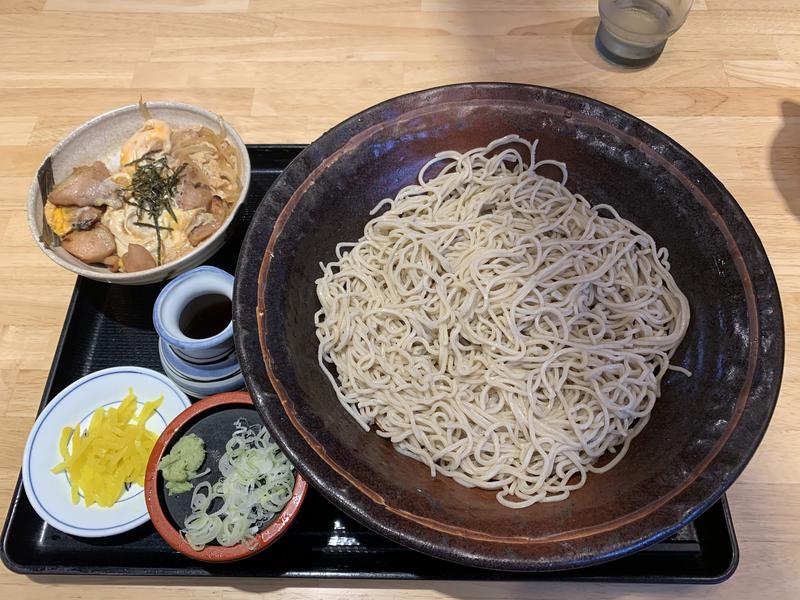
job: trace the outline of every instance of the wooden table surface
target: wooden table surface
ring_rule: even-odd
[[[592,47],[598,20],[595,0],[4,0],[0,4],[0,375],[0,509],[4,514],[16,482],[24,443],[35,415],[75,278],[49,261],[36,247],[26,225],[25,198],[34,170],[53,144],[87,118],[139,98],[187,101],[221,113],[251,142],[308,142],[350,114],[398,94],[446,83],[495,80],[542,84],[580,92],[632,112],[675,138],[706,164],[738,199],[763,240],[779,282],[786,321],[787,356],[796,356],[800,347],[800,259],[794,247],[800,236],[800,8],[798,0],[695,0],[693,11],[655,66],[634,72],[605,64]],[[729,582],[713,587],[440,582],[329,582],[310,580],[187,580],[62,578],[32,580],[0,568],[0,598],[138,598],[147,593],[160,598],[243,598],[265,593],[284,599],[493,598],[726,598],[800,598],[800,367],[787,363],[778,408],[759,451],[728,494],[741,550],[740,567]]]

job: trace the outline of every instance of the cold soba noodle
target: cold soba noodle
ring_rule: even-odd
[[[509,135],[468,153],[442,152],[422,168],[417,183],[378,204],[372,214],[385,207],[389,210],[369,221],[359,242],[337,246],[337,261],[323,266],[323,276],[315,283],[322,308],[316,315],[320,363],[344,407],[367,431],[371,424],[401,452],[466,486],[495,490],[498,502],[513,508],[562,499],[585,484],[588,472],[606,472],[621,460],[633,439],[647,424],[671,357],[686,332],[690,317],[689,305],[670,274],[667,249],[657,247],[652,237],[605,205],[591,206],[583,197],[566,190],[567,166],[553,161],[535,161],[536,144]],[[560,183],[535,174],[542,164],[556,165],[564,173]],[[338,380],[325,363],[335,366]]]

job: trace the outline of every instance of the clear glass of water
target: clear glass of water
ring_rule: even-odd
[[[685,21],[692,4],[692,0],[599,0],[600,23],[596,37],[596,46],[599,52],[610,61],[627,66],[640,67],[651,64],[657,60],[664,48],[669,37],[682,26]]]

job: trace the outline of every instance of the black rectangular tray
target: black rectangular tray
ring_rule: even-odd
[[[728,507],[724,497],[689,525],[670,538],[630,556],[589,568],[553,573],[523,573],[486,571],[438,560],[394,544],[343,514],[314,490],[310,490],[300,514],[288,532],[264,553],[240,562],[217,565],[195,562],[172,550],[148,523],[124,534],[102,539],[83,539],[64,534],[44,523],[34,512],[18,480],[2,535],[1,559],[11,571],[32,575],[51,574],[172,576],[281,577],[482,580],[552,580],[654,583],[718,583],[730,577],[738,563],[738,548]],[[157,349],[157,336],[152,327],[151,309],[162,284],[140,287],[109,285],[78,277],[43,395],[40,410],[64,387],[90,372],[122,364],[133,364],[161,371]],[[230,240],[209,262],[232,273],[247,225],[269,186],[303,146],[259,145],[249,147],[253,173],[249,193]]]

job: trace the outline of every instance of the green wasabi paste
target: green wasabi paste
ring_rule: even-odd
[[[203,463],[206,455],[203,439],[192,433],[184,436],[175,444],[169,454],[163,457],[158,463],[158,467],[164,478],[169,495],[179,494],[193,489],[193,485],[189,480],[197,476],[197,472]]]

